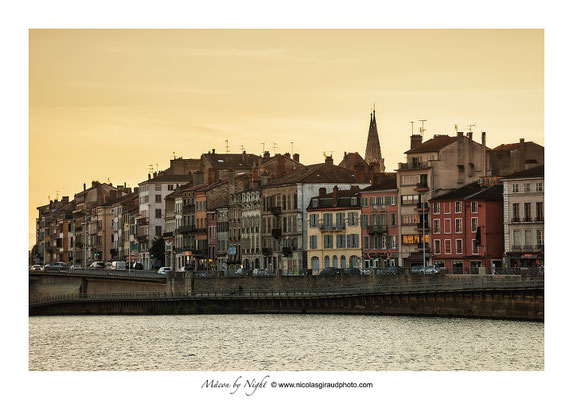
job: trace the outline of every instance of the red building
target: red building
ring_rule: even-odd
[[[395,175],[384,183],[376,184],[366,188],[361,191],[361,207],[362,247],[362,257],[364,261],[364,268],[373,267],[384,268],[391,265],[398,265],[398,239],[399,235],[398,218],[398,210],[397,201],[398,193]]]
[[[485,267],[488,274],[492,273],[492,268],[501,268],[503,255],[504,232],[503,223],[503,185],[484,186],[475,182],[430,200],[430,227],[432,256],[433,264],[448,268],[448,273],[459,274],[478,274],[481,267]]]

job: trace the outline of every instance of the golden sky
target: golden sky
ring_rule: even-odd
[[[475,123],[474,132],[486,131],[488,147],[519,141],[523,137],[543,145],[544,34],[542,30],[30,30],[29,119],[29,213],[30,245],[35,242],[36,207],[48,202],[48,197],[72,195],[96,180],[134,186],[146,178],[149,163],[166,169],[173,155],[195,158],[213,148],[222,153],[228,138],[231,152],[239,152],[242,144],[248,153],[262,153],[262,148],[290,153],[291,142],[305,164],[322,162],[324,151],[333,151],[335,162],[339,163],[345,151],[364,153],[371,109],[374,102],[382,151],[387,170],[394,170],[408,148],[412,121],[426,119],[426,139],[437,133],[454,134],[454,123],[462,130]]]

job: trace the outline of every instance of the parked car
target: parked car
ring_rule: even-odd
[[[252,276],[267,276],[268,274],[268,273],[265,269],[259,268],[258,269],[254,269],[252,273]]]
[[[384,274],[387,275],[395,275],[402,274],[404,273],[404,269],[402,267],[396,266],[389,266],[385,269],[384,270]]]
[[[44,269],[45,268],[41,265],[37,264],[33,265],[30,268],[31,271],[43,271]]]
[[[329,268],[324,268],[324,269],[320,271],[319,275],[328,276],[340,275],[340,270],[335,268],[327,267]]]
[[[100,261],[95,261],[90,265],[89,269],[104,269],[105,267],[105,263]]]
[[[159,275],[160,274],[164,274],[164,275],[171,271],[171,268],[169,267],[162,267],[157,271]]]
[[[345,275],[350,275],[352,276],[361,275],[361,273],[360,269],[351,267],[352,268],[345,268],[342,270],[342,274]]]
[[[49,264],[44,267],[44,271],[57,271],[64,270],[69,268],[65,263],[61,262],[54,262],[56,263]]]
[[[72,265],[71,267],[70,265],[70,270],[81,270],[84,268],[80,265]]]
[[[374,269],[375,268],[367,268],[361,271],[362,276],[363,275],[372,275],[372,273]]]
[[[410,273],[413,275],[422,275],[425,273],[425,269],[423,265],[414,265],[410,267]]]
[[[126,262],[124,261],[112,261],[112,269],[119,270],[125,270],[126,268]]]
[[[236,276],[237,275],[246,275],[246,270],[244,268],[240,268],[235,271]]]
[[[429,265],[431,266],[427,266],[424,272],[427,275],[431,275],[438,274],[440,273],[440,269],[439,267],[434,265]]]
[[[143,264],[138,262],[134,262],[132,266],[132,269],[139,270],[143,270],[144,268]]]

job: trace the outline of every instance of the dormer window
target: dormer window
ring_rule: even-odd
[[[352,197],[351,200],[351,205],[355,206],[356,205],[358,204],[357,199],[357,197]]]
[[[318,206],[319,200],[317,199],[312,199],[312,206],[313,208],[317,208]]]

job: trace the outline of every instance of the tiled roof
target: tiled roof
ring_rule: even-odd
[[[517,143],[503,144],[500,145],[492,149],[494,150],[509,151],[514,150],[519,148],[520,144],[518,141]],[[534,146],[544,147],[532,141],[526,141],[528,142],[524,142],[524,144],[529,145],[533,144]]]
[[[347,153],[340,163],[337,166],[349,169],[353,169],[355,165],[367,165],[367,163],[366,162],[358,152],[354,152],[352,153]]]
[[[360,208],[361,206],[359,198],[360,188],[345,190],[338,190],[338,200],[336,205],[333,204],[333,192],[327,193],[326,195],[313,197],[310,201],[310,203],[307,209],[337,208]],[[318,206],[313,208],[313,200],[318,198]],[[353,197],[358,199],[354,205],[351,204],[351,200]]]
[[[364,192],[376,191],[389,190],[397,189],[397,184],[396,173],[388,173],[382,178],[380,183],[374,184],[362,190]]]
[[[442,195],[433,198],[429,201],[454,200],[475,200],[498,201],[503,201],[503,186],[499,184],[491,186],[483,186],[476,181]]]
[[[288,184],[305,183],[354,183],[355,181],[353,171],[327,163],[321,163],[302,167],[283,177],[273,181],[265,186],[275,186]]]
[[[174,182],[179,183],[184,182],[188,182],[192,180],[192,176],[189,174],[185,175],[165,174],[161,174],[161,173],[156,176],[144,181],[138,184],[149,183]]]
[[[512,179],[533,178],[537,178],[544,177],[544,165],[542,165],[537,167],[531,168],[514,173],[504,177],[503,180]]]
[[[405,154],[411,154],[431,152],[435,152],[440,150],[450,144],[456,141],[457,139],[456,137],[452,137],[445,135],[436,135],[431,139],[412,149],[405,152]]]
[[[225,153],[221,154],[213,153],[202,154],[202,158],[204,158],[213,169],[219,170],[223,169],[223,170],[231,168],[236,169],[250,169],[253,165],[253,163],[257,163],[260,158],[259,155],[242,153],[243,154],[235,154]]]

